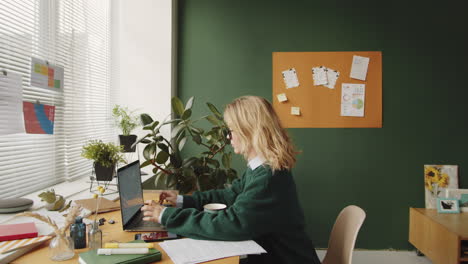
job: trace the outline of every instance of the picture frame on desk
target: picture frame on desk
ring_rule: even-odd
[[[468,212],[468,189],[459,189],[449,188],[445,190],[445,197],[447,198],[451,198],[458,199],[459,201],[460,211],[463,212]]]
[[[437,198],[437,209],[438,213],[460,213],[459,200],[454,198]]]

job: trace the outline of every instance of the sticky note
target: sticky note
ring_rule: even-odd
[[[366,79],[367,72],[370,59],[371,58],[354,55],[353,58],[350,75],[351,78],[360,80],[365,81]]]
[[[299,116],[300,114],[300,107],[291,107],[291,115],[295,115]]]
[[[286,94],[284,93],[280,94],[278,94],[277,97],[279,102],[284,102],[288,100]]]

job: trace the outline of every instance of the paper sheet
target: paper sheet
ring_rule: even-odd
[[[345,116],[364,117],[365,95],[365,84],[357,84],[343,83],[342,86],[341,109],[341,116]]]
[[[278,101],[281,102],[286,102],[288,100],[286,94],[284,93],[280,93],[282,94],[278,94],[277,97]]]
[[[63,90],[64,74],[64,68],[56,65],[50,64],[47,61],[38,59],[38,58],[31,57],[31,86],[39,87],[56,91],[60,91]]]
[[[241,241],[215,241],[205,240],[183,239],[179,239],[177,240],[171,240],[159,243],[162,248],[168,255],[175,264],[179,264],[198,263],[221,258],[242,255],[266,253],[264,249],[253,240]]]
[[[282,72],[283,79],[285,83],[287,89],[297,87],[299,86],[299,82],[295,68],[291,68],[293,69],[289,69]]]
[[[353,58],[351,69],[350,77],[356,79],[365,81],[366,79],[367,72],[370,59],[371,58],[354,55]]]
[[[54,128],[55,106],[36,103],[27,102],[23,102],[24,124],[25,122],[26,133],[33,134],[53,134]]]
[[[332,89],[334,89],[336,84],[337,80],[338,79],[340,74],[339,71],[334,70],[329,68],[327,68],[327,76],[328,84],[324,85],[326,87]]]
[[[0,120],[0,135],[3,135],[17,133],[24,133],[23,113],[22,90],[22,80],[21,75],[15,73],[9,72],[0,72],[0,112],[5,113]]]
[[[320,85],[324,85],[328,84],[327,72],[327,68],[323,66],[318,66],[320,67],[316,67],[312,68],[313,77],[314,83],[315,86]]]

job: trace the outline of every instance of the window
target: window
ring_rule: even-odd
[[[107,142],[115,139],[111,116],[112,101],[110,82],[110,0],[2,0],[0,7],[0,70],[4,70],[8,73],[16,73],[22,75],[23,101],[37,102],[56,106],[54,135],[28,134],[20,134],[0,135],[0,198],[18,197],[47,187],[62,181],[90,175],[92,167],[91,162],[81,157],[81,148],[90,139],[100,139]],[[60,93],[30,86],[31,57],[42,59],[50,63],[64,67],[64,89]],[[8,113],[3,113],[0,107],[0,117],[4,119]]]

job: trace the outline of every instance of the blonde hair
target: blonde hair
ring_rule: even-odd
[[[243,96],[235,100],[226,106],[224,113],[224,118],[227,124],[236,134],[239,143],[240,153],[247,159],[248,152],[253,149],[260,156],[266,160],[265,162],[274,170],[287,169],[291,169],[294,165],[296,161],[295,157],[297,153],[290,139],[285,130],[281,125],[278,117],[272,106],[266,99],[255,96]]]

